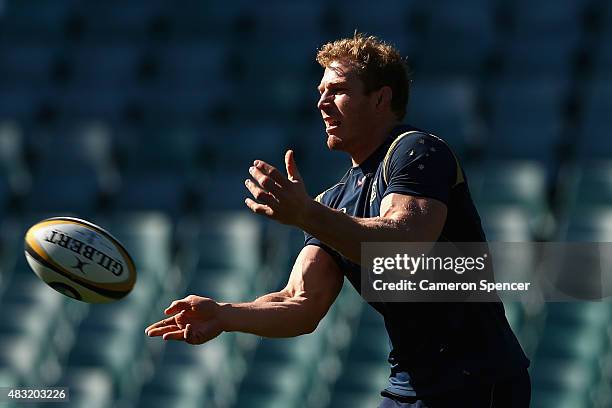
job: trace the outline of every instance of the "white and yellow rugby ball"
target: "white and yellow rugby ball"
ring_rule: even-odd
[[[133,289],[136,279],[136,269],[131,257],[119,241],[99,226],[77,218],[65,217],[57,217],[44,220],[32,226],[27,232],[25,238],[25,254],[28,264],[41,279],[55,290],[69,297],[88,303],[107,303],[123,298]]]

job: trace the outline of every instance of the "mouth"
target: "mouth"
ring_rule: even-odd
[[[324,120],[326,127],[326,131],[329,131],[337,128],[341,125],[341,121],[339,120],[328,118],[324,119]]]

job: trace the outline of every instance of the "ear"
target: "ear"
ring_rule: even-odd
[[[385,109],[391,109],[392,89],[388,86],[384,86],[378,90],[378,94],[376,100],[377,100],[376,107],[379,112]]]

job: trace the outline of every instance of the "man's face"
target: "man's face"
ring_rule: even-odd
[[[326,127],[327,139],[327,144],[330,149],[350,152],[358,148],[373,127],[376,116],[376,110],[375,91],[366,96],[364,85],[351,65],[341,62],[334,62],[326,68],[318,89],[321,95],[317,106],[321,113]]]

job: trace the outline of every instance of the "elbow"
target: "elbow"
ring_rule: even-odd
[[[309,323],[302,326],[299,331],[297,335],[305,335],[310,334],[314,332],[318,326],[318,322],[314,322],[316,323]]]
[[[317,318],[315,319],[308,319],[304,321],[303,321],[298,330],[297,336],[298,335],[304,335],[313,333],[317,328],[321,318]]]
[[[303,335],[313,333],[317,328],[322,319],[325,317],[329,308],[329,305],[321,299],[317,297],[312,297],[308,298],[300,298],[298,302],[298,308],[299,312],[294,315],[296,317],[295,324],[292,328],[297,331],[296,335]]]

